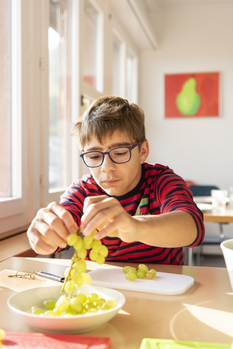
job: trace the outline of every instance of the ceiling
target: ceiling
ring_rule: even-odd
[[[172,10],[190,8],[197,8],[209,6],[233,6],[233,0],[119,0],[109,0],[112,9],[112,13],[117,19],[122,27],[128,34],[137,49],[157,49],[158,47],[156,34],[151,23],[149,13],[160,10]]]
[[[161,9],[168,9],[168,10],[172,9],[176,9],[192,7],[211,6],[216,6],[233,5],[233,0],[144,0],[146,6],[149,12],[154,11]]]

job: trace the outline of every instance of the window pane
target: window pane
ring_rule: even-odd
[[[70,48],[71,33],[70,30],[71,23],[70,12],[71,1],[67,0],[55,1],[50,0],[50,26],[48,32],[49,58],[49,189],[54,190],[65,187],[70,182],[70,163],[69,159],[71,136],[71,109],[70,105],[71,101],[71,84],[70,69],[71,65]]]
[[[113,51],[112,58],[113,56],[112,73],[112,93],[116,95],[122,95],[121,87],[122,85],[122,76],[123,78],[122,69],[122,64],[123,66],[121,43],[115,38],[113,41]]]
[[[10,10],[8,1],[2,1],[0,4],[0,82],[1,80],[0,89],[1,102],[0,115],[0,150],[0,198],[5,198],[11,196],[11,151],[10,136],[11,132],[10,130],[11,124],[10,101],[11,94],[10,91],[10,32],[9,28],[10,26]]]
[[[84,0],[84,42],[85,46],[84,48],[85,52],[83,62],[83,68],[84,80],[88,83],[93,87],[97,89],[97,68],[98,56],[97,47],[99,35],[98,36],[99,28],[99,14],[93,6],[88,0]]]
[[[136,91],[137,90],[136,81],[137,72],[136,71],[136,60],[134,56],[129,52],[127,52],[126,69],[127,76],[126,79],[126,94],[128,99],[132,101],[135,101]]]

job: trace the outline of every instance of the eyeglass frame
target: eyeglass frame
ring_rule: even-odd
[[[103,152],[95,150],[86,152],[80,154],[80,156],[82,159],[85,165],[89,168],[96,168],[101,167],[104,161],[105,155],[107,154],[112,162],[118,164],[123,164],[129,162],[131,159],[131,153],[133,149],[141,143],[140,141],[130,146],[125,146],[115,147],[109,150],[110,151]],[[116,149],[120,149],[118,148],[126,148],[128,149],[130,153],[129,160],[122,162],[119,163],[119,162],[114,161],[111,157],[110,152]],[[84,155],[88,154],[89,153],[101,153],[102,157],[102,161],[101,161],[100,165],[96,166],[91,166],[87,165],[84,159]]]

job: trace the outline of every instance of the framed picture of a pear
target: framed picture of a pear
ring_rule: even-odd
[[[220,117],[220,72],[207,72],[205,73],[194,73],[172,74],[165,74],[165,118],[184,117]]]

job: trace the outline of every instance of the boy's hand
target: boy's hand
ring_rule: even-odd
[[[124,209],[117,199],[103,195],[99,196],[87,197],[84,202],[83,211],[84,213],[81,220],[81,224],[80,229],[84,235],[90,235],[96,228],[99,232],[95,235],[99,239],[103,238],[106,236],[118,237],[125,242],[131,242],[135,240],[131,238],[135,235],[137,227],[137,223]]]
[[[46,208],[43,208],[38,211],[36,216],[33,220],[29,228],[28,227],[27,235],[31,246],[36,253],[45,255],[53,253],[58,247],[63,248],[67,247],[67,238],[69,234],[77,231],[78,227],[70,213],[60,205],[52,201]]]

